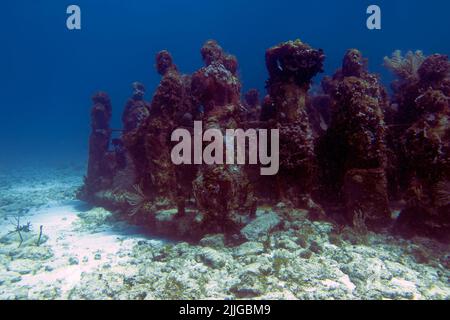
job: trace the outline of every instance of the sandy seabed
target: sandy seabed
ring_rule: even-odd
[[[450,247],[428,239],[405,240],[386,235],[369,233],[363,236],[355,234],[349,227],[338,234],[331,223],[310,221],[299,211],[297,220],[286,228],[274,232],[268,237],[248,242],[233,248],[225,246],[222,235],[208,235],[197,245],[154,238],[146,231],[117,219],[116,215],[101,208],[93,208],[75,199],[75,192],[82,183],[85,168],[73,166],[56,168],[27,168],[0,171],[0,299],[249,299],[450,299]],[[24,241],[20,244],[19,233],[13,232],[15,220],[19,215],[21,226],[31,222],[31,231],[21,233]],[[271,209],[260,208],[257,215],[263,219]],[[40,225],[43,232],[39,240]]]

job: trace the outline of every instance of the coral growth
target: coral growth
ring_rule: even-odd
[[[394,73],[399,79],[404,80],[412,80],[418,78],[418,72],[420,67],[425,59],[425,57],[422,51],[418,51],[414,52],[410,51],[403,57],[400,50],[398,50],[393,53],[391,57],[384,57],[384,65]]]

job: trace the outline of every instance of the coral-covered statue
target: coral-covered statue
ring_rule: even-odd
[[[376,228],[387,226],[390,219],[387,190],[386,167],[385,127],[383,110],[387,104],[384,90],[379,83],[377,76],[367,72],[366,61],[358,50],[352,49],[345,54],[342,68],[331,78],[325,77],[322,84],[324,91],[331,96],[333,102],[330,126],[318,145],[318,151],[321,164],[321,172],[328,195],[335,195],[334,200],[344,203],[347,221],[354,224],[363,222],[369,227]]]
[[[144,99],[145,92],[145,88],[142,83],[137,82],[132,83],[133,93],[131,98],[128,101],[126,105],[122,116],[123,128],[125,134],[139,128],[140,126],[147,118],[149,116],[150,106]]]
[[[103,92],[99,92],[92,97],[93,105],[91,111],[91,134],[89,140],[89,158],[87,174],[85,181],[84,187],[81,193],[83,198],[87,199],[98,191],[103,190],[109,187],[113,173],[107,161],[109,150],[112,131],[110,127],[110,122],[112,114],[112,108],[109,96]]]
[[[180,74],[169,52],[163,50],[156,55],[156,66],[158,73],[163,77],[149,105],[143,101],[140,94],[143,90],[142,86],[135,84],[135,92],[132,99],[128,103],[123,116],[125,131],[124,136],[125,146],[132,156],[133,160],[138,171],[138,178],[136,183],[143,192],[153,199],[156,206],[160,208],[176,206],[180,212],[184,212],[185,204],[187,195],[182,192],[182,179],[177,176],[179,172],[171,159],[171,132],[178,127],[191,111],[190,96],[190,78]],[[129,132],[128,127],[133,130]]]
[[[203,215],[204,220],[211,230],[218,232],[234,232],[242,228],[256,210],[256,199],[253,195],[253,190],[242,167],[235,164],[202,165],[194,182],[193,187],[196,204]],[[196,103],[203,109],[203,130],[214,128],[221,130],[225,136],[225,130],[237,128],[239,114],[242,109],[240,94],[241,85],[237,75],[237,59],[233,56],[225,53],[221,47],[214,41],[209,41],[200,49],[205,66],[193,74],[191,91]]]
[[[391,58],[386,58],[385,63],[399,78],[393,83],[394,101],[398,110],[393,122],[394,130],[394,147],[397,157],[397,179],[406,201],[406,205],[396,222],[396,230],[406,236],[418,235],[437,238],[446,241],[450,240],[450,113],[449,105],[450,87],[450,65],[447,56],[437,54],[426,57],[420,52],[414,53],[410,52],[403,58],[398,50]]]
[[[318,207],[311,201],[310,194],[312,190],[316,164],[314,148],[314,139],[306,107],[307,94],[313,77],[318,73],[323,71],[323,62],[325,57],[322,50],[316,50],[298,40],[283,43],[271,48],[266,51],[266,66],[269,73],[269,78],[266,85],[269,96],[265,98],[263,110],[263,119],[269,121],[268,128],[279,129],[280,135],[280,170],[278,178],[276,191],[282,201],[293,204],[295,206]]]

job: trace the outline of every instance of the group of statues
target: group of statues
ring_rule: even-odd
[[[145,89],[141,83],[134,83],[132,96],[127,103],[122,117],[123,128],[119,137],[112,139],[113,131],[109,125],[112,111],[110,98],[104,93],[94,94],[91,114],[92,132],[90,138],[88,170],[84,185],[79,192],[79,199],[117,210],[136,223],[155,227],[165,225],[166,233],[194,239],[208,233],[222,233],[234,235],[254,218],[258,206],[282,203],[289,208],[303,208],[309,210],[311,217],[332,220],[339,224],[362,225],[374,231],[390,230],[405,236],[427,236],[448,242],[450,231],[450,200],[449,127],[450,66],[447,56],[437,54],[426,57],[419,51],[402,56],[398,51],[384,62],[396,75],[391,97],[376,75],[368,72],[367,61],[357,49],[346,51],[342,66],[332,77],[323,77],[320,92],[311,93],[312,78],[323,71],[325,55],[322,50],[312,48],[299,40],[282,43],[266,50],[266,65],[269,77],[266,83],[267,95],[261,99],[257,90],[251,89],[242,97],[236,57],[225,52],[216,41],[210,40],[201,49],[204,66],[191,75],[181,74],[168,51],[160,51],[156,57],[156,68],[162,78],[150,103],[144,100]],[[215,165],[175,165],[171,159],[171,133],[178,128],[188,129],[193,135],[194,121],[201,121],[204,129],[214,128],[223,131],[234,128],[278,129],[280,169],[276,176],[261,176],[258,165],[219,164]],[[393,216],[392,203],[399,207],[399,217]]]

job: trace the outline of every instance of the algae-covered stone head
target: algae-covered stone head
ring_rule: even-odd
[[[250,89],[245,95],[245,101],[248,106],[254,108],[256,108],[260,103],[259,93],[257,89]]]
[[[111,105],[111,101],[107,93],[103,92],[98,92],[93,95],[92,100],[94,104],[102,104],[106,106]]]
[[[191,88],[191,93],[198,104],[203,106],[206,114],[217,106],[229,106],[231,105],[235,107],[240,105],[240,91],[241,87],[239,79],[235,73],[237,70],[237,61],[235,57],[223,52],[223,49],[213,40],[209,40],[201,49],[201,53],[205,66],[192,75]]]
[[[425,112],[438,113],[448,113],[449,109],[449,99],[442,91],[429,88],[428,90],[418,97],[415,100],[417,111],[418,109],[421,113]]]
[[[234,75],[236,75],[238,68],[238,63],[237,58],[233,55],[226,53],[220,45],[214,40],[208,40],[201,49],[201,55],[204,62],[207,67],[214,63],[221,64],[229,71]]]
[[[91,112],[91,124],[93,129],[109,129],[109,122],[111,118],[112,114],[112,109],[111,102],[109,97],[106,93],[102,92],[98,92],[92,97],[93,105]]]
[[[226,69],[227,69],[234,75],[236,75],[238,70],[238,61],[235,55],[227,54],[224,58],[223,63]]]
[[[124,134],[139,127],[143,123],[144,123],[149,114],[149,107],[148,103],[144,101],[145,89],[144,85],[139,82],[135,82],[132,84],[133,92],[132,97],[127,102],[124,111],[122,115],[122,120],[123,124]]]
[[[143,84],[139,82],[134,82],[132,85],[133,90],[133,94],[132,98],[135,100],[142,100],[145,94],[145,88]]]
[[[221,46],[214,40],[208,40],[203,46],[201,49],[201,55],[204,62],[206,66],[208,66],[214,62],[223,62],[224,54],[224,52]]]
[[[261,121],[268,121],[272,119],[275,119],[276,115],[276,108],[274,103],[270,96],[271,95],[266,95],[263,100],[262,105],[261,117]]]
[[[450,75],[450,64],[448,60],[448,55],[434,54],[425,59],[418,71],[420,78],[421,82],[431,83],[435,83],[443,80]]]
[[[266,66],[272,81],[276,79],[284,81],[294,80],[298,85],[309,84],[310,80],[318,73],[323,72],[323,64],[325,57],[322,49],[314,49],[299,40],[294,41],[289,41],[278,45],[271,48],[266,51]]]
[[[355,49],[349,49],[346,53],[344,57],[343,62],[342,72],[344,77],[351,77],[349,76],[361,77],[367,68],[367,59],[363,58],[362,54],[359,50]]]
[[[173,59],[170,53],[166,50],[162,50],[157,54],[156,59],[156,66],[157,70],[160,75],[165,75],[168,71],[173,70],[177,70],[177,66],[173,63]]]

